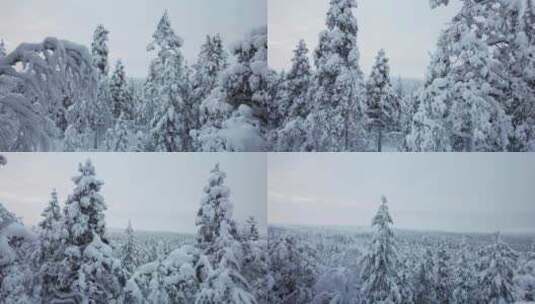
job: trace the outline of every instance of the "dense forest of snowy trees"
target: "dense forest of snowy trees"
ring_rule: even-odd
[[[389,212],[386,198],[383,198],[377,212],[372,221],[372,229],[303,227],[295,226],[269,226],[269,253],[271,261],[270,274],[271,283],[270,303],[358,304],[381,303],[419,304],[468,303],[488,304],[493,303],[535,303],[535,235],[506,235],[494,234],[423,232],[393,229],[393,220]]]
[[[129,303],[149,303],[202,304],[225,303],[245,304],[266,303],[267,246],[265,235],[260,231],[254,217],[239,225],[233,218],[233,207],[229,189],[225,184],[225,173],[216,165],[210,173],[196,217],[197,235],[190,237],[167,236],[162,233],[148,236],[134,232],[131,222],[121,235],[109,232],[106,225],[105,212],[107,208],[104,197],[100,193],[103,182],[97,178],[94,165],[89,160],[79,166],[78,175],[73,178],[74,186],[72,192],[62,205],[55,190],[44,208],[40,222],[34,227],[25,227],[17,217],[0,204],[0,303]]]
[[[194,64],[188,65],[183,57],[181,48],[185,42],[174,31],[166,11],[158,23],[147,49],[152,59],[147,77],[143,80],[128,78],[128,68],[119,60],[110,68],[108,42],[114,36],[102,24],[96,28],[90,48],[54,38],[46,38],[42,43],[24,43],[7,53],[2,39],[0,46],[0,151],[264,151],[267,145],[268,117],[267,104],[271,99],[271,73],[267,67],[267,27],[255,29],[236,43],[225,46],[220,34],[208,35]]]
[[[128,67],[117,61],[110,72],[107,41],[114,37],[102,24],[96,28],[90,48],[53,38],[47,38],[41,43],[24,43],[8,53],[0,42],[0,151],[34,151],[49,150],[74,151],[406,151],[535,151],[535,9],[531,0],[462,0],[462,7],[441,32],[421,86],[415,89],[406,86],[404,81],[392,81],[387,50],[379,50],[369,75],[362,73],[357,38],[359,30],[356,16],[357,0],[330,0],[325,29],[319,35],[318,44],[311,53],[304,41],[298,41],[289,71],[275,72],[267,66],[267,27],[253,30],[240,41],[227,46],[218,34],[207,36],[195,64],[186,64],[181,48],[185,42],[173,29],[166,12],[159,21],[147,49],[152,59],[146,79],[135,81],[127,76]],[[430,0],[432,8],[438,9],[450,1]]]
[[[415,92],[396,87],[391,80],[387,50],[380,50],[368,76],[363,75],[359,65],[358,27],[355,12],[358,0],[331,0],[326,19],[326,29],[319,34],[319,42],[313,53],[313,66],[309,61],[308,48],[301,40],[295,50],[290,69],[279,74],[274,102],[272,148],[276,151],[453,151],[533,151],[535,120],[535,9],[531,0],[500,0],[494,1],[462,0],[462,7],[442,31],[428,67],[423,86]],[[448,4],[448,0],[430,0],[433,9]]]

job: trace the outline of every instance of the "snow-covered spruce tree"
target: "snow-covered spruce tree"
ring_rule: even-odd
[[[358,25],[353,10],[357,5],[355,0],[331,0],[326,21],[327,30],[323,31],[319,37],[319,44],[314,54],[316,73],[310,88],[308,100],[313,103],[311,112],[308,117],[309,123],[307,141],[313,151],[349,151],[361,148],[363,137],[362,132],[363,128],[362,109],[363,78],[359,63],[360,56],[357,44]]]
[[[121,264],[122,266],[129,276],[133,274],[134,271],[137,266],[137,251],[136,247],[134,231],[132,227],[131,221],[129,221],[127,227],[125,231],[126,237],[126,241],[121,250]]]
[[[533,88],[533,72],[535,64],[533,53],[533,22],[531,1],[482,1],[468,0],[463,2],[463,7],[444,34],[450,62],[456,62],[455,66],[450,65],[447,78],[458,78],[465,73],[464,69],[469,66],[472,73],[466,80],[463,88],[460,82],[448,84],[448,92],[457,90],[468,95],[466,99],[476,105],[485,105],[486,109],[477,109],[483,115],[474,115],[475,120],[484,121],[487,127],[475,125],[477,136],[475,145],[482,137],[485,142],[482,150],[486,150],[489,146],[495,150],[525,151],[531,150],[533,139],[534,112],[535,92]],[[432,128],[440,124],[428,108],[427,115],[418,114],[420,123],[427,121],[427,128]],[[471,144],[467,138],[463,141],[458,134],[454,134],[457,138],[448,146],[457,148]],[[450,129],[471,129],[465,118]],[[442,107],[447,114],[451,106],[446,103]],[[458,105],[457,115],[467,111]],[[436,85],[442,83],[444,88],[447,82],[439,79]],[[456,97],[443,96],[444,100],[456,99]],[[478,76],[470,82],[471,75]],[[441,108],[439,103],[434,109]],[[485,116],[490,117],[489,123]],[[480,102],[485,99],[486,104]]]
[[[258,229],[257,223],[256,219],[252,216],[248,218],[246,222],[247,226],[245,227],[247,227],[245,235],[247,239],[249,239],[253,241],[255,241],[259,240],[260,236]]]
[[[253,293],[259,303],[264,303],[267,301],[268,291],[268,287],[266,284],[266,277],[268,270],[267,241],[265,238],[261,238],[258,229],[256,220],[254,217],[250,217],[246,223],[245,231],[243,231],[239,238],[243,249],[243,257],[241,260],[240,272],[249,284],[251,293]]]
[[[270,275],[271,279],[269,284],[268,299],[268,303],[288,303],[303,304],[311,302],[313,298],[313,288],[316,282],[317,266],[313,261],[311,252],[305,248],[300,248],[296,242],[295,238],[287,236],[277,239],[269,238],[268,246],[269,251],[268,255],[270,259],[269,264]]]
[[[193,82],[193,98],[195,102],[196,115],[197,119],[195,126],[197,130],[201,124],[205,124],[210,118],[210,113],[206,112],[208,108],[203,108],[203,112],[199,113],[201,103],[212,91],[217,86],[217,82],[221,72],[228,67],[228,55],[223,46],[223,42],[219,34],[211,36],[206,36],[206,41],[202,46],[196,63],[193,67],[194,71],[192,82]]]
[[[273,106],[272,101],[272,84],[274,80],[275,73],[267,67],[267,27],[261,27],[250,32],[241,40],[230,47],[231,53],[234,57],[234,62],[222,72],[218,85],[202,103],[200,107],[202,125],[199,130],[194,130],[190,133],[194,140],[194,146],[197,151],[264,151],[267,145],[266,138],[269,127],[269,107]]]
[[[454,285],[450,303],[454,304],[471,303],[475,303],[476,299],[475,297],[477,286],[477,278],[475,274],[475,270],[469,256],[469,249],[466,243],[466,240],[463,240],[458,257],[458,259],[454,266],[453,273],[453,279]]]
[[[246,260],[247,249],[255,249],[247,245],[256,245],[243,240],[247,244],[243,244],[238,235],[232,216],[232,205],[229,198],[230,190],[224,183],[225,173],[219,170],[219,163],[210,172],[208,183],[203,190],[204,194],[201,200],[201,207],[197,215],[196,224],[198,228],[197,239],[197,245],[204,253],[213,266],[213,271],[207,272],[205,277],[201,279],[201,289],[194,302],[200,304],[223,303],[233,303],[237,304],[256,303],[255,297],[249,284],[242,274],[242,265],[249,266]],[[246,278],[255,283],[255,278]]]
[[[434,268],[433,253],[428,249],[426,249],[422,260],[419,264],[414,280],[413,284],[414,288],[414,300],[415,304],[419,304],[432,303],[436,298],[434,288],[433,270]]]
[[[122,152],[127,152],[132,150],[131,138],[132,136],[129,131],[131,126],[130,124],[131,120],[126,120],[123,113],[118,119],[117,119],[113,128],[108,129],[106,136],[106,140],[104,145],[107,151]]]
[[[501,240],[498,232],[493,243],[484,248],[484,254],[478,266],[481,271],[479,274],[477,299],[479,303],[500,304],[511,303],[515,303],[513,279],[516,262],[518,257],[517,253]]]
[[[127,82],[126,75],[122,61],[118,60],[115,67],[110,80],[110,90],[112,106],[112,112],[115,119],[119,118],[123,114],[125,119],[132,120],[134,115],[134,111],[133,102],[127,87]]]
[[[170,19],[166,10],[161,19],[153,36],[153,40],[148,47],[148,51],[155,51],[158,55],[151,63],[148,77],[145,87],[145,97],[142,110],[147,122],[150,122],[152,145],[156,151],[185,151],[190,150],[190,140],[189,133],[190,127],[188,123],[192,114],[184,95],[188,85],[187,75],[183,57],[180,49],[183,44],[183,40],[177,36],[171,27]]]
[[[448,151],[449,147],[451,146],[446,127],[442,124],[436,122],[446,117],[447,104],[449,100],[450,83],[447,79],[451,64],[448,47],[448,38],[446,33],[442,33],[437,43],[437,48],[431,57],[431,61],[427,69],[425,86],[417,97],[419,99],[418,104],[418,109],[413,117],[411,130],[406,139],[407,147],[409,151]]]
[[[437,303],[450,303],[452,292],[454,286],[452,269],[451,262],[451,258],[448,252],[447,248],[445,244],[440,244],[435,257],[435,268],[433,269],[434,281],[434,287]]]
[[[101,24],[97,26],[94,32],[91,47],[91,51],[94,65],[97,69],[100,74],[104,76],[108,76],[109,68],[108,59],[109,53],[108,44],[107,46],[109,31]]]
[[[288,83],[288,100],[278,106],[282,107],[281,112],[285,117],[295,117],[299,116],[303,118],[306,118],[310,110],[310,106],[305,100],[307,91],[311,80],[312,72],[309,57],[309,51],[304,40],[300,40],[294,52],[294,55],[292,59],[292,65],[287,75],[286,80]]]
[[[377,151],[381,153],[382,147],[383,137],[385,133],[396,128],[396,125],[399,124],[398,118],[399,112],[399,104],[397,99],[394,94],[390,79],[390,69],[384,49],[380,49],[377,55],[374,64],[366,85],[366,110],[367,124],[371,131],[376,134]]]
[[[212,245],[213,251],[213,255],[215,258],[215,269],[201,285],[201,289],[196,298],[195,304],[209,304],[218,303],[241,304],[255,304],[257,302],[253,294],[251,293],[249,284],[241,274],[241,270],[240,266],[243,253],[241,245],[233,234],[232,222],[224,218],[219,225],[219,231],[217,236]]]
[[[311,107],[307,99],[307,93],[310,83],[312,73],[308,55],[309,51],[304,40],[300,40],[294,52],[294,56],[292,59],[292,65],[287,75],[281,74],[282,81],[285,82],[278,89],[278,95],[276,99],[279,108],[278,111],[284,119],[276,137],[277,142],[273,150],[282,151],[302,151],[306,150],[305,144],[306,138],[306,130],[305,123]]]
[[[93,39],[91,45],[91,50],[93,65],[95,67],[98,80],[98,88],[97,97],[95,104],[94,114],[96,121],[94,127],[94,139],[91,147],[97,149],[107,128],[113,125],[112,118],[112,108],[110,90],[110,85],[108,76],[109,72],[109,50],[108,46],[109,36],[109,31],[100,23],[95,30],[93,35]]]
[[[51,199],[41,215],[44,218],[38,223],[39,231],[40,250],[37,261],[40,266],[39,275],[41,286],[40,295],[43,302],[47,302],[51,300],[57,288],[57,282],[61,268],[61,263],[63,245],[62,242],[64,236],[62,222],[63,218],[56,191],[54,190],[51,195]]]
[[[424,96],[419,111],[428,111],[424,116],[424,121],[427,125],[426,136],[439,151],[504,151],[508,145],[508,137],[511,131],[510,121],[493,93],[492,83],[497,76],[490,67],[490,55],[488,46],[465,24],[461,22],[451,29],[451,34],[455,37],[450,37],[449,54],[451,62],[456,62],[451,67],[444,78],[435,78],[424,90]],[[431,150],[426,148],[416,147],[416,150]],[[438,94],[434,94],[438,90]]]
[[[363,266],[361,274],[362,282],[361,291],[363,304],[382,302],[389,303],[401,303],[400,284],[398,273],[399,264],[396,245],[392,228],[393,221],[389,213],[386,199],[383,195],[381,199],[381,204],[372,222],[374,233],[369,250],[362,260]]]
[[[219,235],[220,228],[222,221],[228,221],[232,228],[232,234],[236,236],[235,225],[232,220],[232,204],[230,200],[230,190],[225,184],[226,173],[220,170],[219,164],[217,164],[210,172],[208,183],[203,190],[203,195],[200,203],[201,205],[198,211],[196,219],[197,233],[197,243],[199,248],[212,258],[211,261],[215,262],[213,244]]]
[[[495,3],[480,3],[488,13],[484,27],[488,43],[493,51],[492,54],[495,59],[494,70],[501,76],[494,86],[498,94],[498,98],[511,120],[514,131],[510,138],[508,151],[533,151],[535,147],[535,60],[534,54],[535,50],[535,21],[533,4],[531,0],[513,2],[500,0]]]
[[[59,281],[61,287],[55,299],[76,299],[85,303],[107,303],[119,301],[125,281],[125,275],[119,260],[114,257],[106,236],[105,214],[106,205],[100,193],[103,182],[97,179],[95,175],[95,169],[89,159],[83,164],[79,165],[79,175],[72,178],[75,185],[72,194],[68,197],[64,210],[64,227],[66,231],[64,242],[66,247],[63,254],[62,270]]]

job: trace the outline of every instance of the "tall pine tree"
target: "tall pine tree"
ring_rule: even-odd
[[[63,233],[63,218],[56,191],[54,190],[51,195],[51,198],[47,206],[41,214],[42,218],[38,225],[39,229],[40,249],[38,261],[40,265],[39,274],[41,285],[40,296],[44,302],[50,301],[56,290],[58,277],[61,270],[61,262],[63,243],[62,245]]]
[[[362,139],[362,105],[363,79],[359,64],[360,55],[357,44],[358,25],[353,10],[357,5],[355,0],[331,0],[326,21],[327,29],[319,35],[319,44],[314,54],[315,64],[317,70],[309,94],[309,99],[313,106],[311,114],[308,119],[310,124],[307,138],[312,150],[317,151],[348,151],[357,149]]]
[[[277,142],[274,149],[278,151],[303,151],[307,149],[305,146],[306,136],[306,132],[305,121],[310,112],[311,106],[307,99],[307,92],[311,81],[312,73],[308,55],[309,51],[304,40],[300,40],[294,52],[294,56],[292,59],[292,65],[288,73],[285,77],[281,76],[283,84],[278,89],[277,100],[280,116],[284,118],[280,129],[276,137]]]
[[[394,94],[390,79],[390,69],[387,58],[382,48],[378,53],[366,86],[367,95],[366,102],[366,109],[367,123],[369,127],[376,135],[377,151],[381,153],[384,133],[394,128],[396,123],[398,123],[399,107],[398,101]]]
[[[400,279],[398,273],[399,262],[398,260],[396,244],[393,231],[391,226],[393,222],[388,210],[386,197],[382,197],[380,206],[372,222],[374,232],[369,250],[363,259],[363,266],[361,275],[362,281],[361,293],[365,304],[380,303],[401,303],[400,285]]]
[[[110,80],[110,90],[112,105],[112,112],[115,119],[119,118],[122,114],[125,119],[129,120],[133,119],[133,102],[127,87],[127,82],[126,75],[122,61],[118,60],[115,67]]]
[[[149,74],[145,88],[145,97],[142,116],[143,114],[150,121],[152,144],[156,151],[185,151],[189,149],[189,128],[187,120],[190,110],[183,98],[184,94],[184,86],[188,83],[185,79],[185,69],[183,56],[180,49],[184,41],[174,33],[167,10],[161,18],[153,35],[153,40],[148,47],[148,51],[156,51],[157,57],[151,62]]]

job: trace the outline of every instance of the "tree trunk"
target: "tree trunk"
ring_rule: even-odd
[[[379,127],[378,130],[377,146],[377,150],[378,152],[382,152],[382,128]]]

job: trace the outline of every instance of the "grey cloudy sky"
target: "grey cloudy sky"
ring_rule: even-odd
[[[220,32],[227,45],[239,39],[251,29],[266,24],[266,0],[227,0],[223,1],[205,0],[115,0],[111,1],[105,0],[76,1],[68,0],[2,0],[0,6],[0,37],[6,40],[10,49],[22,42],[38,42],[49,36],[70,40],[89,46],[96,26],[101,22],[110,32],[110,56],[113,63],[118,58],[122,58],[126,66],[127,73],[132,76],[142,77],[146,75],[151,57],[146,51],[146,47],[164,10],[168,10],[174,31],[186,41],[183,49],[186,59],[190,62],[195,60],[199,49],[207,34]]]
[[[49,199],[52,188],[56,187],[62,204],[74,186],[70,178],[78,174],[78,163],[90,157],[95,166],[97,177],[104,181],[102,193],[108,206],[106,214],[108,227],[124,228],[130,218],[135,229],[144,230],[187,232],[195,232],[194,222],[203,188],[207,183],[209,172],[217,161],[227,174],[227,184],[231,189],[231,198],[234,204],[234,216],[241,223],[250,216],[256,216],[261,228],[265,227],[266,217],[266,155],[261,153],[177,153],[173,154],[159,153],[4,153],[8,160],[8,165],[0,169],[0,200],[9,210],[22,217],[26,224],[35,224]]]
[[[460,7],[460,1],[453,0],[449,7],[431,10],[427,0],[357,0],[359,8],[355,11],[359,25],[358,43],[361,54],[360,64],[367,75],[379,49],[383,47],[389,57],[392,70],[392,75],[413,78],[423,78],[425,73],[430,53],[434,48],[440,31]],[[268,0],[269,49],[269,62],[272,67],[279,70],[288,68],[295,47],[300,39],[305,39],[311,51],[315,49],[318,39],[318,34],[325,29],[325,17],[329,4],[329,0]]]
[[[268,159],[268,222],[275,224],[336,225],[369,226],[378,206],[381,195],[386,195],[395,227],[411,229],[468,232],[489,232],[498,230],[513,232],[535,232],[535,154],[492,153],[452,154],[433,153],[419,154],[402,153],[369,154],[363,153],[335,154],[323,153],[291,154],[269,154]]]

